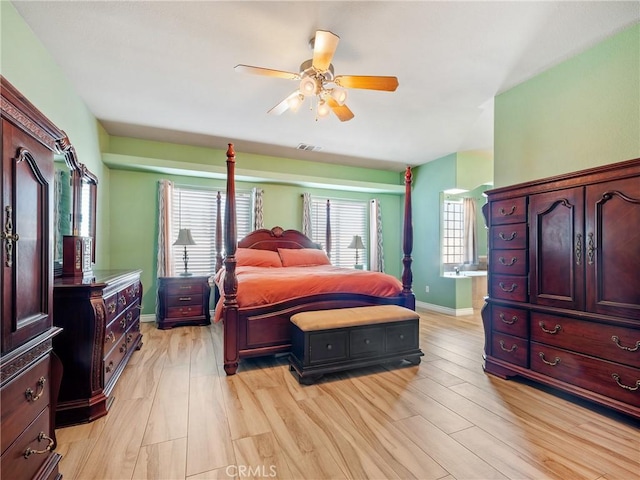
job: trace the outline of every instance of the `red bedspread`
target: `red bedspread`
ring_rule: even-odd
[[[240,266],[236,268],[238,283],[237,301],[240,308],[270,304],[292,299],[325,293],[353,293],[366,294],[381,297],[391,297],[401,295],[402,285],[399,280],[388,274],[323,265],[324,266],[314,266],[271,268],[247,266]],[[217,273],[215,279],[222,296],[216,307],[215,321],[220,320],[222,313],[224,268]]]

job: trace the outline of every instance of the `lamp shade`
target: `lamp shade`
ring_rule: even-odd
[[[361,238],[359,235],[355,235],[352,240],[348,247],[348,248],[357,249],[364,249],[364,246]]]
[[[178,237],[174,243],[172,244],[175,245],[194,245],[196,244],[192,237],[190,229],[180,229],[179,232]]]

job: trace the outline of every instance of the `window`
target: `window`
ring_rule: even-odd
[[[463,235],[464,225],[463,204],[461,200],[445,200],[443,211],[443,233],[442,252],[444,264],[454,264],[458,265],[463,263]]]
[[[368,243],[368,202],[330,199],[331,227],[331,260],[333,265],[350,268],[356,264],[356,250],[348,248],[355,234],[362,238],[365,250],[358,250],[358,263],[363,265],[366,270],[368,263],[367,247]],[[311,201],[312,234],[312,240],[326,248],[325,242],[326,228],[326,205],[327,199],[313,197]]]
[[[179,228],[190,228],[195,245],[187,246],[188,260],[188,271],[195,275],[210,275],[215,272],[216,254],[215,246],[216,240],[217,190],[175,185],[172,206],[172,244],[178,236]],[[250,192],[236,191],[237,236],[239,240],[251,231],[252,198]],[[176,274],[184,271],[184,246],[172,246],[174,269]],[[224,229],[224,214],[226,194],[222,191],[221,200],[221,215]],[[222,244],[224,250],[224,239]]]

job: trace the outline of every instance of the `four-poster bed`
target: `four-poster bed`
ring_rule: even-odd
[[[216,277],[221,297],[216,318],[223,320],[224,336],[224,369],[229,376],[235,374],[240,359],[289,351],[291,346],[290,316],[301,312],[375,305],[399,305],[415,310],[415,299],[412,289],[411,257],[412,245],[411,201],[411,171],[408,166],[405,175],[405,203],[403,237],[403,265],[402,282],[386,274],[347,269],[338,269],[312,259],[309,272],[315,273],[306,276],[317,279],[326,275],[327,270],[335,269],[342,279],[346,272],[359,277],[358,286],[336,291],[337,281],[332,281],[333,289],[304,294],[302,288],[288,288],[291,293],[287,299],[269,300],[265,294],[267,303],[246,305],[239,298],[239,278],[247,293],[256,288],[255,272],[259,267],[248,267],[237,264],[240,257],[247,258],[247,253],[265,254],[261,261],[262,270],[280,273],[284,270],[293,271],[303,267],[268,268],[269,255],[298,254],[290,257],[319,258],[321,247],[298,231],[279,228],[256,230],[237,242],[235,192],[235,154],[232,143],[227,150],[227,178],[224,220],[224,247],[225,255],[222,271],[217,272]],[[262,285],[274,286],[281,281],[272,277],[263,279]],[[220,211],[218,207],[217,238],[221,238]],[[330,225],[328,223],[326,247],[330,253]],[[244,283],[243,278],[253,277],[254,283]],[[388,283],[383,286],[378,286],[378,280]],[[219,259],[221,246],[218,241],[217,246]],[[252,250],[264,251],[259,253]]]

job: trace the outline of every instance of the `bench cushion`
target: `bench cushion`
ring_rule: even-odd
[[[312,331],[384,323],[397,322],[418,319],[419,315],[414,311],[407,308],[395,305],[378,305],[372,306],[302,312],[291,316],[291,322],[295,325],[302,331]]]

